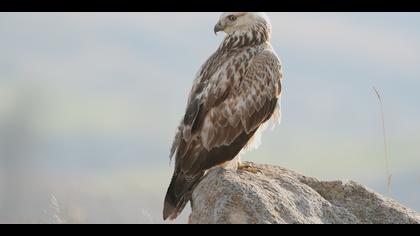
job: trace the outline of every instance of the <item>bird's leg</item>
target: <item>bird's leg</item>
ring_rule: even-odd
[[[261,173],[261,170],[260,170],[252,164],[248,162],[242,162],[238,164],[238,170],[247,171],[255,174],[257,173]]]
[[[240,158],[238,155],[237,164],[237,170],[247,171],[255,174],[257,173],[261,173],[261,172],[253,163],[249,162],[241,162]]]

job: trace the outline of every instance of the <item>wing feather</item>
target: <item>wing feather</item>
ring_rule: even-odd
[[[269,103],[280,95],[280,85],[277,81],[281,79],[282,75],[279,62],[276,56],[271,51],[266,51],[256,56],[244,77],[239,89],[240,94],[231,93],[229,97],[217,106],[212,108],[206,115],[203,128],[201,130],[200,135],[202,138],[203,146],[208,150],[221,145],[228,145],[233,142],[235,138],[243,132],[249,133],[255,129],[264,122],[272,115],[272,110],[262,110],[265,104]],[[226,127],[226,119],[229,124]]]
[[[217,85],[213,84],[209,80],[209,97],[202,97],[202,100],[199,113],[196,117],[192,137],[186,139],[181,143],[182,149],[179,155],[179,160],[184,171],[191,171],[192,166],[204,166],[196,163],[209,161],[206,156],[201,155],[203,151],[210,152],[216,148],[231,145],[242,133],[249,134],[255,131],[259,126],[270,118],[274,111],[277,100],[280,95],[281,85],[280,81],[282,77],[280,62],[275,54],[269,50],[265,50],[253,58],[248,67],[244,72],[239,83],[235,83],[232,79],[219,80]],[[224,161],[234,158],[227,155]]]

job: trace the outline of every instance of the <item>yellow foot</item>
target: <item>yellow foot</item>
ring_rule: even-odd
[[[260,170],[251,163],[250,162],[246,162],[242,163],[243,162],[239,163],[238,164],[238,170],[247,171],[255,174],[258,173],[262,173],[261,170]]]

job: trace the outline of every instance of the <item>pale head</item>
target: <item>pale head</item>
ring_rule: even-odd
[[[267,29],[271,28],[269,20],[266,14],[261,12],[224,12],[220,17],[217,23],[214,28],[215,33],[222,31],[229,35],[230,34],[237,33],[246,32],[251,30],[259,25],[264,25]]]

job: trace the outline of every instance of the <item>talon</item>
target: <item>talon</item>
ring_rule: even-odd
[[[255,174],[260,173],[261,173],[263,172],[256,167],[249,163],[239,163],[238,168],[238,170],[247,171]]]

